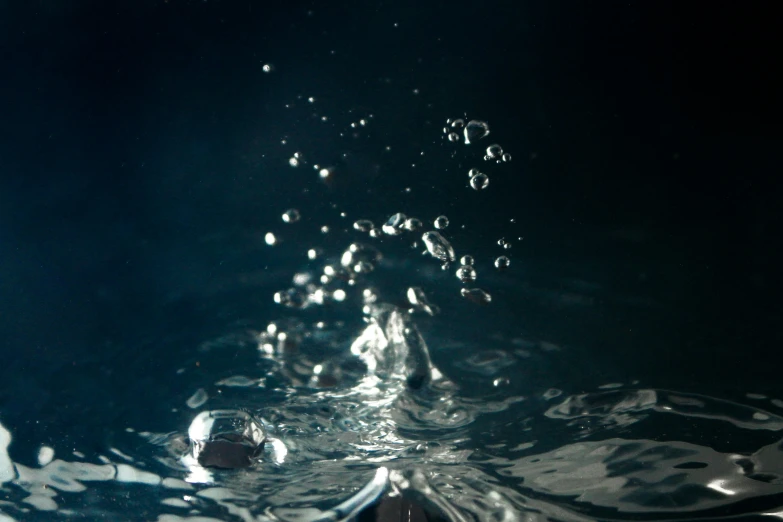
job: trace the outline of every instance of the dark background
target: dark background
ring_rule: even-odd
[[[286,207],[297,205],[309,226],[302,241],[315,240],[320,224],[338,223],[334,202],[352,218],[385,216],[402,206],[475,224],[473,241],[525,236],[514,260],[568,260],[574,267],[595,267],[610,289],[656,302],[663,310],[654,318],[605,309],[599,338],[585,340],[585,346],[608,346],[594,357],[631,364],[631,376],[644,367],[648,382],[703,385],[738,391],[780,392],[773,357],[781,345],[779,268],[781,115],[779,61],[780,38],[771,4],[727,2],[498,2],[417,2],[67,1],[0,1],[0,404],[4,424],[15,427],[81,402],[131,376],[165,396],[167,384],[154,379],[154,368],[170,366],[157,341],[213,320],[209,290],[234,274],[265,267],[269,250],[254,246]],[[505,179],[491,174],[493,192],[466,193],[463,172],[441,168],[448,156],[439,132],[446,118],[465,115],[490,121],[492,136],[515,156]],[[286,160],[296,151],[341,173],[335,185],[318,184],[310,165],[292,170]],[[339,137],[349,123],[373,113],[371,138]],[[305,99],[310,95],[331,123],[320,127]]]

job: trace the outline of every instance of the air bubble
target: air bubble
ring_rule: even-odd
[[[472,256],[470,255],[464,255],[460,260],[460,264],[464,266],[471,266],[474,264],[474,260]]]
[[[194,418],[188,430],[188,436],[190,443],[190,456],[196,460],[201,466],[206,467],[229,469],[246,468],[252,465],[259,457],[266,441],[266,434],[262,424],[255,419],[248,413],[238,410],[215,410],[201,413]]]
[[[434,225],[436,229],[442,230],[448,227],[449,223],[449,221],[447,217],[442,215],[437,217],[434,221]]]
[[[283,221],[287,223],[294,223],[300,220],[300,212],[296,209],[291,208],[285,211],[282,216]]]
[[[461,295],[466,299],[474,303],[479,304],[489,304],[491,301],[491,295],[487,292],[482,289],[478,288],[462,288],[460,291]]]
[[[368,232],[374,228],[374,224],[369,220],[365,219],[361,219],[354,222],[353,227],[356,230],[362,232]]]
[[[476,281],[476,272],[473,266],[467,265],[463,265],[458,268],[455,275],[459,278],[462,283],[470,283]]]
[[[465,126],[464,130],[465,144],[470,144],[471,142],[476,141],[485,137],[489,134],[489,128],[486,122],[476,120],[472,120]]]
[[[507,269],[510,265],[510,259],[506,256],[500,256],[495,259],[494,265],[500,270],[504,270]]]
[[[449,242],[439,233],[434,231],[423,233],[422,239],[429,253],[436,258],[446,262],[450,262],[454,260],[455,256],[453,248]]]
[[[482,190],[486,188],[489,184],[489,180],[488,176],[482,173],[480,173],[470,178],[470,186],[475,190]]]
[[[486,156],[489,159],[497,159],[501,158],[503,153],[502,148],[499,144],[494,144],[487,147],[486,152]]]

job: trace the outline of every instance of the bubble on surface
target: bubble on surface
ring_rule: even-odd
[[[296,209],[292,208],[287,210],[283,213],[282,218],[285,223],[294,223],[299,221],[301,217],[300,212]]]
[[[374,228],[374,225],[372,221],[365,219],[360,219],[355,221],[353,225],[354,229],[361,232],[368,232]]]
[[[208,401],[208,397],[209,399],[207,392],[203,388],[199,388],[186,402],[187,406],[192,409],[198,408]]]
[[[508,268],[510,265],[510,259],[506,256],[500,256],[495,259],[494,263],[496,268],[500,270],[504,270]]]
[[[216,410],[199,413],[193,420],[188,430],[188,437],[190,445],[189,454],[185,460],[193,460],[201,466],[208,468],[214,468],[233,469],[250,467],[258,458],[266,440],[266,433],[263,425],[248,413],[240,410]]]
[[[489,127],[487,123],[479,120],[472,120],[467,123],[464,129],[465,144],[470,144],[475,141],[477,141],[485,137],[489,134]]]
[[[475,281],[477,276],[476,271],[473,266],[468,265],[464,265],[459,267],[456,271],[456,275],[459,280],[464,283],[470,283]]]
[[[402,234],[405,230],[404,226],[407,218],[404,213],[396,213],[390,217],[382,227],[383,232],[388,235],[395,236]]]
[[[488,146],[486,150],[486,158],[492,160],[500,159],[503,153],[502,147],[498,144],[493,144]]]
[[[489,304],[491,301],[491,295],[483,289],[477,288],[462,288],[460,291],[461,295],[467,300],[477,304]]]
[[[510,153],[504,153],[502,156],[502,161],[505,162],[510,162],[512,159],[512,157]]]
[[[449,242],[439,233],[434,231],[429,231],[422,234],[422,239],[430,255],[440,260],[447,262],[455,261],[455,254],[453,248]]]
[[[435,304],[430,303],[424,291],[419,287],[409,287],[406,293],[407,300],[415,310],[421,311],[431,316],[433,316],[439,313],[439,309]]]
[[[455,132],[450,132],[448,135],[448,140],[451,142],[456,142],[460,140],[460,139],[459,135]]]
[[[448,227],[449,223],[449,221],[447,217],[442,215],[437,217],[434,221],[434,227],[437,229],[442,230]]]
[[[482,173],[480,173],[470,178],[470,186],[475,190],[482,190],[486,188],[489,184],[489,179],[487,175]]]
[[[470,266],[474,265],[474,260],[473,256],[469,255],[463,255],[460,260],[460,264],[464,266]]]

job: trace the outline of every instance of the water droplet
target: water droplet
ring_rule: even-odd
[[[382,236],[382,232],[381,229],[375,228],[373,228],[373,229],[369,231],[369,236],[372,238],[378,238]]]
[[[267,244],[271,246],[275,245],[277,243],[277,239],[275,235],[271,232],[269,232],[265,234],[265,239],[264,237],[266,244]]]
[[[451,123],[451,127],[454,129],[458,130],[463,128],[465,124],[465,123],[463,119],[456,119],[452,122]]]
[[[310,386],[320,388],[337,386],[342,379],[342,368],[336,363],[332,361],[326,361],[326,362],[313,366],[313,373],[310,380]]]
[[[464,265],[457,268],[456,275],[461,282],[466,283],[470,283],[476,281],[476,272],[473,266],[468,265]]]
[[[506,377],[499,377],[493,380],[493,386],[496,387],[501,387],[506,386],[510,384],[510,380]]]
[[[274,66],[270,64],[265,64],[262,66],[262,70],[266,73],[269,73],[273,71],[274,70]]]
[[[291,157],[289,160],[289,165],[292,167],[298,167],[299,165],[299,159],[294,157]]]
[[[502,156],[502,161],[505,162],[510,162],[512,158],[511,154],[507,153],[504,153]]]
[[[474,260],[472,256],[470,255],[464,255],[460,260],[460,264],[464,266],[471,266],[474,264]]]
[[[314,260],[321,256],[323,254],[322,253],[321,249],[317,248],[312,248],[308,250],[307,255],[310,260]]]
[[[501,157],[503,153],[502,148],[499,144],[494,144],[487,147],[486,152],[486,156],[490,159],[497,159]]]
[[[510,259],[506,256],[500,256],[495,259],[494,265],[500,270],[504,270],[507,269],[510,265]]]
[[[438,307],[429,302],[428,299],[422,289],[418,287],[410,287],[407,291],[406,295],[410,304],[414,307],[414,309],[422,311],[432,316],[433,316],[439,312]]]
[[[452,132],[448,134],[448,140],[451,142],[456,142],[460,139],[458,134],[454,132]]]
[[[306,308],[309,305],[307,293],[300,289],[296,288],[291,288],[287,290],[276,292],[273,296],[274,302],[289,308],[302,309]]]
[[[332,173],[330,169],[326,168],[323,168],[319,170],[319,177],[322,179],[326,179],[330,177]]]
[[[466,299],[474,303],[479,304],[489,304],[491,301],[491,295],[487,292],[479,288],[462,288],[460,291],[461,295]]]
[[[437,217],[434,221],[434,225],[436,229],[442,230],[448,227],[449,223],[449,221],[447,217],[442,215]]]
[[[471,142],[476,141],[485,137],[489,134],[489,128],[486,122],[476,120],[472,120],[465,126],[464,130],[465,144],[470,144]]]
[[[206,467],[229,469],[246,468],[252,465],[259,457],[266,441],[266,435],[263,425],[246,412],[238,410],[216,410],[201,413],[194,418],[188,430],[188,436],[190,443],[190,456],[196,460],[201,466]]]
[[[481,174],[481,173],[478,169],[474,168],[473,168],[469,170],[468,175],[469,178],[472,178],[477,175]]]
[[[374,228],[374,225],[371,220],[361,219],[353,223],[353,228],[361,232],[368,232]]]
[[[439,233],[434,231],[433,231],[423,233],[422,239],[429,253],[434,257],[443,261],[449,262],[455,259],[454,251],[450,243]]]
[[[283,221],[287,223],[294,223],[300,220],[300,212],[296,209],[291,208],[285,211],[282,216]]]
[[[489,183],[489,179],[488,176],[482,173],[480,173],[470,178],[470,186],[475,190],[481,190],[486,189]]]
[[[309,97],[308,100],[309,103],[313,103],[315,102],[315,98],[313,97]]]
[[[382,229],[384,233],[394,236],[399,235],[404,231],[404,227],[407,217],[402,213],[398,213],[391,216],[383,226]]]
[[[405,222],[404,227],[406,230],[411,231],[415,231],[421,228],[423,224],[422,223],[419,219],[415,218],[408,218]]]
[[[186,402],[187,406],[192,409],[198,408],[208,401],[208,397],[209,399],[207,392],[203,388],[199,388]]]

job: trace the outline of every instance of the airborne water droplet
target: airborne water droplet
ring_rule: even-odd
[[[455,142],[459,141],[459,136],[457,133],[453,132],[452,132],[448,134],[448,140],[451,142]]]
[[[405,222],[404,227],[406,230],[411,231],[415,231],[422,227],[422,223],[419,219],[415,218],[408,218]]]
[[[407,218],[404,213],[398,213],[393,215],[392,215],[382,227],[383,232],[389,235],[395,236],[399,235],[403,232],[405,223]]]
[[[510,259],[506,256],[501,256],[497,257],[494,263],[496,267],[500,270],[504,270],[508,268],[510,265]]]
[[[456,274],[460,281],[464,283],[470,283],[476,281],[476,272],[473,266],[467,265],[463,265],[457,269]]]
[[[489,304],[491,301],[491,295],[487,292],[479,288],[462,288],[460,291],[461,295],[468,300],[477,304]]]
[[[479,173],[470,179],[470,183],[471,187],[475,190],[483,190],[488,186],[489,182],[489,178],[483,173]]]
[[[434,257],[443,261],[450,262],[454,260],[455,258],[454,250],[448,241],[439,233],[434,231],[423,233],[422,238],[429,253]]]
[[[474,264],[474,260],[472,256],[468,255],[464,255],[460,260],[460,264],[464,266],[471,266]]]
[[[360,219],[353,223],[353,228],[361,232],[368,232],[374,228],[374,224],[370,220],[364,219]]]
[[[499,144],[494,144],[487,147],[486,152],[486,156],[490,159],[497,159],[501,157],[503,153],[502,148]]]
[[[510,162],[512,158],[511,154],[507,153],[504,153],[502,156],[502,161],[505,162]]]
[[[299,221],[300,217],[301,217],[299,211],[296,209],[289,209],[284,212],[282,216],[283,221],[287,223],[293,223]]]
[[[465,144],[469,144],[474,141],[476,141],[485,137],[489,134],[489,128],[486,122],[476,120],[472,120],[465,126],[464,130]]]
[[[435,228],[441,230],[447,228],[449,224],[449,219],[445,216],[439,216],[434,220],[434,224]]]

